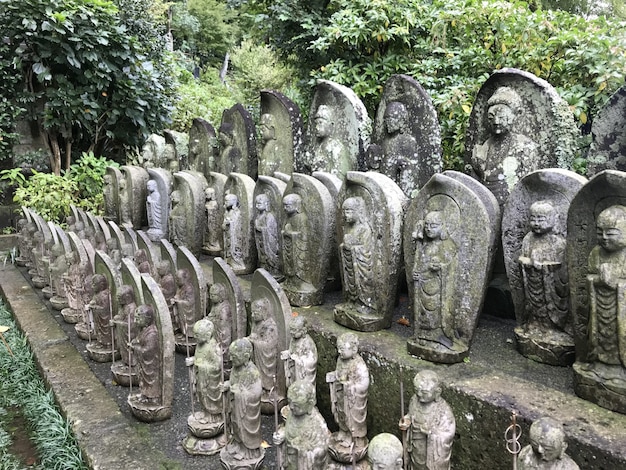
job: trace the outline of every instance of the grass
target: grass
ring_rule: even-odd
[[[9,326],[9,330],[3,334],[15,357],[9,353],[4,343],[0,342],[0,418],[0,470],[20,470],[28,468],[40,470],[88,470],[68,422],[62,417],[55,404],[52,392],[47,390],[34,362],[32,354],[25,338],[14,323],[11,313],[4,304],[0,303],[0,325]],[[12,410],[18,410],[27,423],[30,439],[37,450],[36,463],[29,466],[10,451],[13,441],[10,425],[14,414]]]

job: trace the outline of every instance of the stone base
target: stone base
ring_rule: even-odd
[[[192,435],[198,438],[207,439],[218,435],[224,431],[224,423],[221,416],[212,416],[203,411],[197,411],[189,416],[187,420],[188,428]]]
[[[286,295],[291,305],[301,307],[323,304],[324,296],[323,290],[292,290],[287,287],[283,284],[281,284]]]
[[[380,331],[378,330],[389,328],[391,325],[391,319],[373,313],[365,312],[361,312],[352,304],[342,303],[344,304],[336,304],[334,311],[334,321],[339,324],[346,327],[358,331],[367,332]]]
[[[360,438],[354,438],[354,447],[352,444],[352,438],[345,439],[346,433],[342,431],[339,431],[332,434],[330,438],[328,450],[330,456],[333,461],[342,464],[350,464],[353,462],[359,462],[365,458],[367,454],[368,444],[368,440],[366,437]]]
[[[68,302],[66,297],[62,297],[57,295],[55,295],[50,298],[50,302],[53,309],[57,311],[61,311],[66,308],[68,308]]]
[[[580,397],[596,404],[602,407],[619,413],[626,414],[626,370],[620,365],[616,365],[612,366],[601,363],[589,363],[575,362],[573,366],[574,376],[574,391]]]
[[[128,403],[134,416],[139,420],[145,422],[156,422],[165,420],[170,418],[172,414],[172,410],[171,406],[165,406],[159,403],[157,404],[145,401],[141,396],[141,394],[136,394],[128,397]]]
[[[68,307],[61,310],[61,314],[65,322],[71,324],[75,324],[81,321],[82,319],[82,314],[77,310]]]
[[[120,359],[119,351],[112,351],[111,345],[103,345],[99,343],[89,343],[86,347],[87,353],[90,358],[94,361],[100,363],[105,363]]]
[[[31,279],[32,282],[34,287],[38,289],[42,289],[48,285],[48,283],[47,279],[42,276],[34,275]]]
[[[194,338],[184,337],[186,336],[180,333],[175,334],[175,349],[178,353],[190,356],[192,356],[195,354],[195,350],[197,343]]]
[[[208,246],[202,246],[201,251],[205,254],[215,257],[222,256],[222,251],[220,247]]]
[[[371,470],[372,467],[369,463],[367,458],[357,461],[354,465],[351,463],[348,464],[334,461],[330,461],[325,468],[325,470]]]
[[[574,363],[575,357],[575,350],[573,338],[568,334],[561,332],[551,332],[527,330],[522,327],[516,327],[514,331],[516,338],[518,351],[524,356],[537,362],[559,366],[568,366]]]
[[[115,382],[120,385],[126,387],[130,387],[132,381],[133,386],[138,386],[139,381],[137,372],[135,367],[131,368],[126,364],[122,362],[118,362],[111,366],[111,371]]]
[[[29,271],[28,269],[28,274],[32,280],[33,277],[37,277],[38,275],[37,269],[33,268],[31,264]]]
[[[26,266],[28,262],[28,258],[27,257],[19,256],[15,258],[15,264],[20,267],[24,267]]]
[[[42,288],[42,292],[43,296],[47,299],[51,299],[53,297],[54,293],[54,289],[49,285],[46,286]]]
[[[438,342],[420,338],[410,338],[407,343],[407,351],[412,355],[425,360],[437,363],[441,363],[450,364],[462,362],[465,358],[469,356],[469,349],[458,343],[449,348]]]
[[[209,438],[200,438],[191,434],[187,435],[183,440],[182,445],[186,452],[192,455],[204,455],[208,456],[218,454],[227,443],[227,439],[226,435],[222,433],[215,437]]]
[[[265,448],[259,448],[259,457],[253,459],[239,458],[233,453],[229,453],[229,445],[228,445],[222,449],[220,453],[220,460],[222,467],[226,470],[259,470],[262,466],[265,454]]]
[[[87,324],[83,322],[79,323],[76,323],[75,328],[76,333],[79,338],[86,341],[90,341],[95,339],[95,331],[89,328]]]

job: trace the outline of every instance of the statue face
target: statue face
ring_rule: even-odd
[[[332,123],[329,118],[325,115],[318,115],[314,118],[314,130],[316,137],[321,139],[330,136],[332,133],[333,127]]]
[[[391,109],[388,107],[387,111],[384,117],[384,123],[388,134],[393,134],[401,130],[404,122],[404,117],[400,111],[397,107],[391,107]]]
[[[429,403],[437,399],[440,393],[437,381],[433,380],[428,377],[418,377],[415,383],[415,392],[418,398],[421,403]]]
[[[543,211],[532,211],[530,215],[530,227],[533,233],[538,234],[543,234],[549,232],[553,227],[553,217]]]
[[[619,227],[615,227],[619,224],[610,223],[602,218],[598,218],[597,225],[597,231],[598,245],[605,249],[606,251],[613,252],[626,248],[626,232]],[[623,223],[619,225],[624,225]]]
[[[150,323],[150,317],[145,313],[143,309],[139,308],[137,308],[134,313],[134,321],[135,325],[141,328],[143,328],[149,325]]]
[[[248,362],[250,357],[248,353],[246,352],[244,348],[238,347],[234,342],[229,349],[230,358],[232,363],[234,367],[239,367],[244,366]]]
[[[237,196],[230,194],[225,197],[225,206],[226,210],[229,210],[237,206]]]
[[[156,182],[152,180],[149,180],[147,184],[147,191],[151,193],[156,191],[157,187]]]
[[[538,433],[530,433],[530,442],[535,454],[539,456],[542,461],[553,461],[560,458],[564,450],[563,448],[564,442],[556,433],[544,432],[540,430]]]
[[[343,217],[344,223],[348,224],[352,224],[356,223],[358,219],[355,208],[351,205],[350,205],[343,207]]]
[[[295,200],[291,198],[286,198],[283,200],[283,204],[284,210],[287,215],[291,215],[296,213],[297,211],[297,205]]]
[[[261,321],[265,319],[267,315],[266,309],[264,303],[257,301],[256,301],[252,304],[251,309],[251,314],[252,320],[256,322]]]
[[[426,217],[424,223],[424,234],[427,238],[431,239],[435,239],[440,238],[443,230],[443,225],[439,217],[429,213]]]
[[[209,289],[209,294],[210,300],[212,304],[220,303],[223,299],[222,298],[222,293],[221,289],[220,289],[214,285]]]
[[[488,120],[494,135],[502,135],[508,133],[515,117],[512,109],[508,106],[504,104],[496,104],[488,108]]]
[[[302,325],[297,324],[294,324],[290,325],[290,333],[293,338],[298,339],[303,338],[306,333],[306,328]]]
[[[205,197],[206,201],[211,201],[215,199],[215,192],[212,188],[208,188],[205,192]]]
[[[255,207],[259,212],[263,212],[267,210],[269,205],[269,200],[265,197],[258,196],[255,201]]]
[[[296,393],[295,396],[290,397],[289,402],[289,406],[291,413],[295,416],[302,416],[311,412],[313,405],[309,401],[304,393]]]
[[[340,358],[344,360],[352,359],[356,355],[358,351],[357,345],[352,343],[349,341],[342,340],[344,341],[339,341],[337,347]]]
[[[271,115],[267,114],[263,114],[261,118],[260,128],[261,132],[261,137],[264,142],[275,139],[274,131],[274,127]]]

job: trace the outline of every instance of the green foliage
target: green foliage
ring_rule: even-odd
[[[51,391],[47,391],[44,383],[40,376],[25,337],[20,332],[6,307],[0,304],[0,324],[11,327],[4,335],[14,355],[10,356],[4,345],[0,345],[0,375],[3,379],[0,383],[0,432],[0,465],[3,470],[20,469],[24,467],[7,450],[11,438],[5,430],[8,416],[7,408],[19,409],[28,423],[31,437],[37,449],[39,460],[38,468],[72,470],[86,470],[88,467],[82,458],[80,449],[68,423],[62,416],[55,405],[54,397]]]
[[[194,37],[195,45],[194,53],[198,58],[201,64],[212,66],[220,66],[224,59],[225,55],[233,46],[240,35],[239,27],[236,21],[237,17],[236,11],[229,8],[225,2],[217,0],[187,0],[188,12],[198,20],[199,28]]]
[[[116,0],[124,9],[122,15],[115,4],[106,0],[0,0],[0,20],[6,40],[0,44],[0,73],[8,75],[13,73],[21,83],[18,88],[17,103],[23,102],[30,105],[31,118],[38,122],[53,156],[53,171],[59,175],[61,167],[61,156],[65,158],[67,168],[71,159],[73,144],[83,151],[94,150],[98,153],[118,152],[123,146],[139,144],[151,131],[162,129],[167,122],[171,103],[169,66],[156,25],[151,28],[147,11],[138,11],[150,4],[149,0]],[[129,16],[133,12],[142,19]]]
[[[380,98],[383,83],[394,73],[406,73],[417,79],[430,94],[437,108],[442,129],[445,162],[448,167],[457,167],[463,154],[464,137],[472,104],[480,86],[493,71],[505,67],[513,67],[529,71],[551,83],[569,104],[580,126],[586,129],[597,111],[623,82],[626,71],[626,25],[603,18],[588,19],[561,11],[530,11],[527,4],[520,2],[465,0],[435,0],[430,4],[416,0],[338,0],[332,3],[336,9],[319,37],[310,44],[312,49],[333,58],[313,73],[313,77],[333,80],[353,88],[372,113]]]
[[[61,175],[39,172],[33,169],[32,176],[26,179],[20,167],[0,172],[0,180],[7,181],[14,189],[14,202],[33,209],[46,219],[61,223],[71,212],[70,206],[75,205],[96,214],[101,213],[103,209],[103,177],[107,166],[118,166],[118,164],[102,157],[96,157],[91,153],[84,153],[82,157],[67,171]]]

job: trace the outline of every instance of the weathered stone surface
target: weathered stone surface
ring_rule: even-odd
[[[376,331],[390,326],[393,310],[397,300],[398,283],[401,267],[403,212],[407,199],[401,189],[391,178],[376,172],[348,172],[347,178],[339,197],[342,202],[342,223],[338,224],[338,234],[343,290],[343,302],[335,306],[335,321],[347,327],[361,331]]]
[[[587,180],[583,177],[567,170],[555,169],[534,171],[522,178],[513,189],[505,206],[502,220],[502,241],[507,274],[515,307],[517,322],[516,335],[520,352],[529,358],[554,365],[570,365],[574,359],[574,348],[571,320],[569,314],[569,293],[565,252],[567,228],[567,214],[570,202]]]
[[[418,82],[410,76],[398,74],[390,77],[385,84],[382,97],[377,110],[372,139],[373,143],[369,148],[367,163],[368,169],[381,172],[396,182],[406,195],[410,197],[412,191],[421,188],[433,174],[440,172],[442,167],[442,155],[440,129],[436,111],[430,97]]]
[[[119,222],[119,182],[122,178],[121,171],[116,167],[107,166],[103,181],[104,213],[105,220],[110,220],[115,222]]]
[[[253,272],[257,265],[257,254],[254,236],[254,197],[255,181],[250,177],[241,173],[231,173],[224,187],[224,203],[225,211],[222,225],[223,235],[223,257],[231,266],[236,274],[248,274]]]
[[[485,289],[492,263],[496,229],[490,224],[491,219],[482,199],[470,188],[459,181],[444,175],[439,174],[432,177],[411,203],[405,218],[404,233],[404,255],[409,293],[413,307],[414,336],[407,345],[410,353],[435,362],[458,362],[467,356],[483,301]]]
[[[578,395],[603,407],[626,414],[626,339],[624,320],[626,313],[625,295],[626,281],[626,173],[613,170],[605,170],[591,178],[572,200],[568,216],[567,261],[570,280],[570,305],[573,322],[576,353],[576,361],[574,365],[574,387]]]
[[[170,241],[177,246],[186,246],[196,257],[200,254],[203,243],[205,223],[205,196],[204,192],[208,184],[201,174],[187,171],[182,171],[174,174],[174,186],[171,194],[172,204],[169,229]]]
[[[303,125],[299,107],[292,101],[281,93],[273,90],[262,90],[261,95],[260,144],[258,166],[258,175],[273,176],[276,171],[291,174],[294,170],[294,162],[300,160],[303,147]]]
[[[507,68],[497,71],[482,85],[474,103],[467,132],[465,160],[470,171],[495,194],[502,207],[510,191],[520,178],[537,169],[554,167],[569,168],[576,149],[577,130],[570,110],[551,85],[530,73],[515,69]]]
[[[254,233],[258,259],[258,266],[268,271],[273,277],[279,281],[283,279],[282,268],[282,239],[280,231],[283,225],[284,215],[282,208],[282,202],[286,187],[286,183],[276,178],[259,175],[254,191],[255,210],[254,215]]]
[[[135,229],[139,229],[147,224],[146,205],[147,190],[146,189],[149,178],[148,171],[141,167],[128,165],[120,168],[122,178],[119,182],[119,207],[118,220],[120,224],[128,224]]]
[[[210,172],[208,179],[208,186],[205,190],[205,229],[202,250],[205,253],[215,256],[219,256],[222,254],[223,242],[223,233],[222,226],[224,214],[224,188],[227,180],[227,176],[220,173]]]
[[[199,118],[194,118],[189,133],[188,163],[186,168],[204,174],[208,180],[211,172],[216,170],[217,158],[219,158],[219,151],[217,143],[217,136],[215,130],[211,124],[203,119]]]
[[[306,136],[306,149],[304,166],[304,172],[309,174],[315,171],[322,171],[331,173],[344,180],[348,171],[365,169],[365,152],[368,146],[371,132],[371,123],[364,105],[352,90],[342,85],[326,80],[319,80],[317,84],[310,110]]]
[[[232,172],[241,173],[256,179],[258,170],[256,131],[254,121],[249,112],[239,103],[228,109],[224,110],[220,127],[218,131],[219,135],[220,153],[218,163],[215,171],[228,175]]]
[[[624,122],[626,122],[626,87],[623,86],[615,92],[593,120],[591,129],[592,141],[587,158],[587,175],[592,176],[603,170],[608,169],[626,171],[626,132],[624,128]]]
[[[172,176],[168,171],[160,168],[149,168],[148,172],[150,179],[147,184],[147,194],[146,206],[148,229],[147,234],[151,241],[157,242],[162,238],[168,238],[168,226],[170,207],[170,197],[173,185]]]

